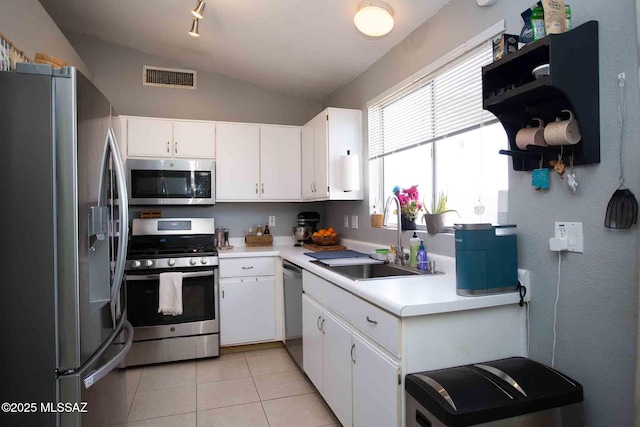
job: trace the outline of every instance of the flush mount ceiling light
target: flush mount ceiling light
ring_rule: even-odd
[[[203,14],[205,7],[205,1],[203,0],[197,0],[196,8],[191,11],[191,12],[195,18],[199,19],[203,19]]]
[[[198,28],[199,24],[199,20],[198,19],[194,19],[190,30],[189,33],[192,37],[200,37]]]
[[[393,10],[390,5],[383,1],[363,1],[358,5],[358,10],[354,17],[354,23],[358,30],[364,34],[373,37],[383,36],[391,31],[394,25],[393,14]]]

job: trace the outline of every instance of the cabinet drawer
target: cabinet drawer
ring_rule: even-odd
[[[401,347],[400,336],[400,330],[401,326],[400,319],[374,306],[359,298],[354,296],[352,302],[350,314],[350,318],[354,325],[373,339],[382,345],[394,354],[399,356]]]
[[[275,271],[274,257],[260,257],[258,258],[243,258],[221,259],[219,263],[220,267],[220,277],[258,276],[265,275],[274,275]]]
[[[325,303],[325,294],[327,286],[326,287],[327,282],[319,277],[303,269],[303,288],[304,292],[314,297],[318,301]]]

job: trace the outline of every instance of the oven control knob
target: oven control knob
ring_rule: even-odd
[[[148,268],[153,266],[153,261],[151,260],[146,260],[145,263],[145,267],[147,267]]]
[[[141,266],[141,262],[136,260],[132,262],[132,267],[135,268],[139,268]]]
[[[195,258],[191,258],[189,262],[191,266],[192,265],[196,265],[197,261],[197,259]]]
[[[176,260],[172,258],[167,261],[167,262],[169,266],[174,266],[176,262]]]
[[[201,264],[207,264],[208,262],[207,258],[206,257],[202,257],[200,260]]]

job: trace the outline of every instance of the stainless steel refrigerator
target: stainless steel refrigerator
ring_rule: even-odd
[[[0,335],[2,350],[1,402],[14,404],[0,412],[0,425],[25,426],[72,426],[93,427],[126,421],[126,384],[123,371],[116,368],[131,346],[133,331],[126,318],[125,294],[122,285],[128,233],[127,191],[124,170],[113,127],[116,117],[109,102],[91,82],[71,66],[56,70],[44,65],[21,64],[17,72],[0,72],[0,186],[2,193],[0,212],[2,250],[0,276]]]

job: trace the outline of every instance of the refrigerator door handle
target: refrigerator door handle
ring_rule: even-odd
[[[112,152],[112,157],[115,168],[116,182],[118,191],[119,207],[119,217],[118,248],[113,281],[111,289],[111,302],[113,319],[115,319],[115,307],[118,300],[124,274],[128,241],[129,222],[128,209],[128,194],[125,171],[113,129],[110,127],[107,134],[107,139]]]
[[[123,330],[126,330],[127,338],[122,348],[115,356],[99,368],[93,371],[87,376],[82,381],[85,388],[89,388],[98,381],[104,377],[122,362],[129,351],[132,345],[134,332],[131,324],[125,319]],[[118,333],[114,335],[114,339],[120,334]],[[125,318],[124,314],[122,318]]]

